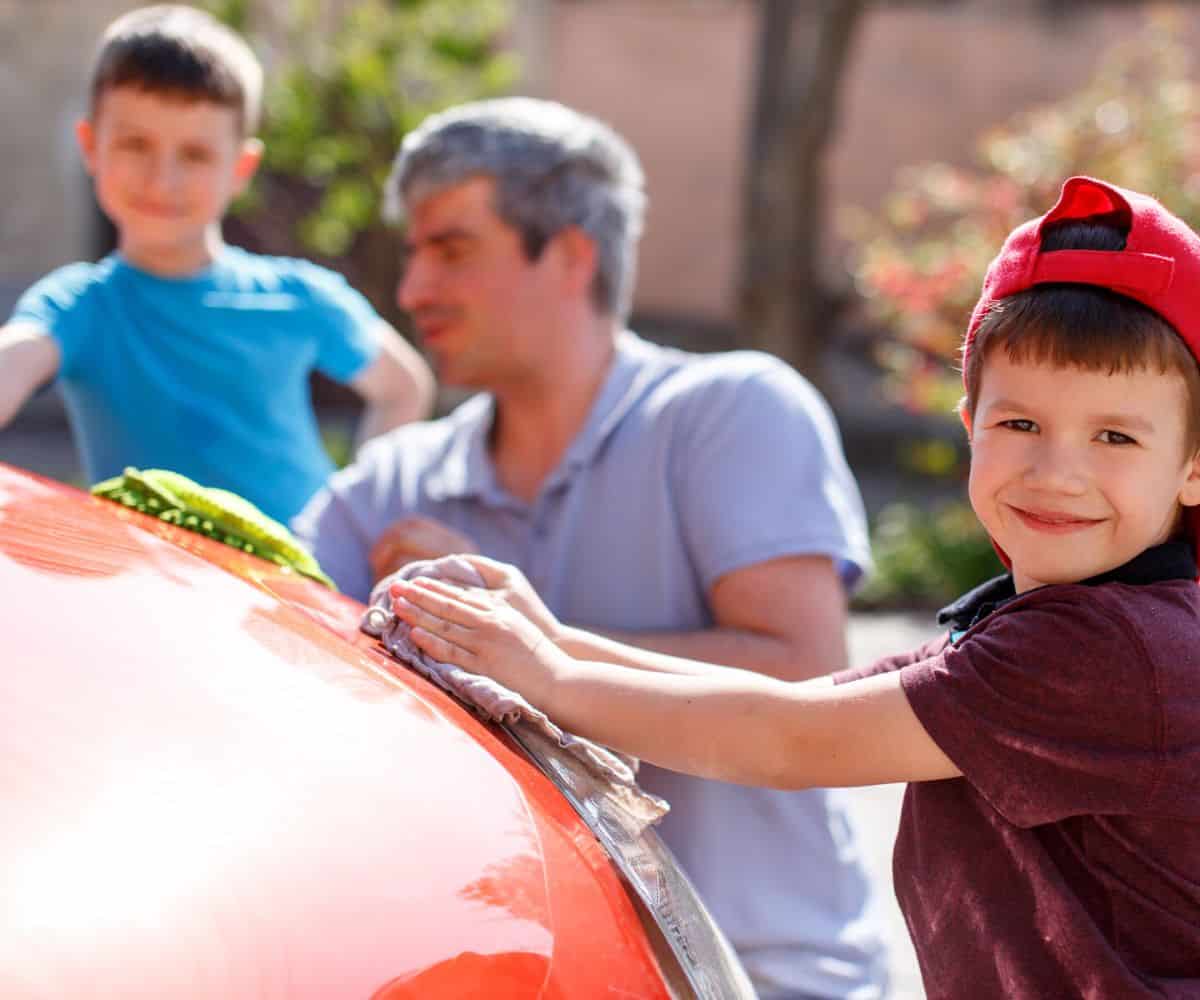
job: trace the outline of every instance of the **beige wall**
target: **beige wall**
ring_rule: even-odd
[[[607,0],[601,3],[555,3],[545,92],[552,97],[604,118],[630,140],[643,160],[649,193],[648,229],[643,241],[636,304],[638,309],[693,312],[710,317],[724,315],[732,293],[731,278],[738,254],[736,243],[743,113],[753,76],[753,4],[670,0]]]
[[[742,149],[754,69],[755,15],[753,0],[515,0],[519,10],[513,37],[529,68],[527,90],[566,101],[609,121],[635,144],[646,166],[650,196],[648,228],[641,253],[637,308],[721,321],[731,319],[735,292]],[[876,206],[902,164],[933,158],[967,162],[977,133],[1016,110],[1067,92],[1089,76],[1103,47],[1140,23],[1141,13],[1118,6],[1082,5],[1073,13],[1050,19],[1022,0],[970,0],[960,4],[875,9],[865,16],[846,78],[841,122],[829,165],[833,205]],[[85,77],[96,35],[113,16],[138,4],[123,0],[0,0],[0,109],[4,162],[0,192],[0,288],[30,279],[87,251],[88,204],[70,127],[84,105]],[[1200,5],[1184,5],[1190,27],[1200,26]]]
[[[137,4],[121,0],[0,0],[0,115],[2,119],[3,182],[0,188],[0,284],[21,284],[84,253],[88,241],[89,207],[73,136],[73,123],[85,107],[86,76],[96,37],[110,19]]]
[[[551,6],[553,25],[543,92],[605,118],[634,142],[646,166],[651,202],[649,229],[643,247],[637,307],[728,321],[733,316],[743,137],[753,72],[754,20],[752,0],[611,0],[559,3]],[[1049,18],[1021,0],[978,0],[955,5],[877,9],[865,15],[846,77],[840,128],[829,159],[830,194],[835,207],[850,204],[873,208],[892,184],[898,167],[929,158],[969,163],[975,136],[1017,110],[1069,92],[1090,76],[1102,48],[1141,24],[1141,12],[1103,4],[1081,5],[1072,13]],[[1196,7],[1184,5],[1190,27],[1200,22]]]

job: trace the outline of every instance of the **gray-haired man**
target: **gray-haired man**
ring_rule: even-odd
[[[343,590],[364,599],[373,582],[412,559],[472,550],[519,567],[555,617],[548,628],[570,654],[643,666],[646,649],[794,677],[797,664],[843,665],[846,592],[869,562],[861,504],[829,410],[810,385],[774,358],[750,352],[697,356],[655,347],[624,330],[644,203],[641,170],[630,148],[607,127],[560,105],[525,98],[468,104],[431,118],[405,139],[389,183],[391,200],[406,216],[407,265],[398,294],[446,383],[482,390],[443,420],[401,428],[366,447],[355,464],[334,477],[293,524]],[[867,890],[842,814],[823,790],[784,793],[704,781],[645,767],[641,783],[673,804],[661,832],[695,882],[765,996],[881,997],[885,965],[876,929],[864,912]],[[506,582],[518,589],[530,585],[515,571]]]

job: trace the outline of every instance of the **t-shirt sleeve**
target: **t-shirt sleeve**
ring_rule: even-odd
[[[304,282],[315,320],[314,328],[317,340],[316,368],[335,381],[348,382],[363,371],[378,354],[379,348],[377,327],[383,320],[363,295],[351,287],[340,274],[307,262],[297,262],[297,273]]]
[[[56,341],[61,353],[60,371],[69,373],[85,350],[88,326],[82,309],[91,281],[94,264],[79,263],[60,268],[42,278],[21,295],[12,312],[9,323],[27,323],[42,329]]]
[[[851,588],[868,568],[870,560],[865,517],[858,488],[846,462],[832,412],[814,388],[795,371],[767,355],[739,352],[705,364],[725,366],[711,380],[699,381],[686,391],[686,404],[672,456],[672,468],[683,531],[700,580],[706,590],[723,574],[766,560],[791,555],[827,555],[833,559],[846,586]]]
[[[973,786],[1003,816],[1017,826],[1030,827],[1083,814],[1125,814],[1147,807],[1161,763],[1161,705],[1141,631],[1115,608],[1090,599],[1080,588],[1050,588],[1050,592],[1010,610],[1002,609],[955,646],[947,646],[941,654],[901,669],[901,682],[912,708],[927,732]]]
[[[834,684],[843,684],[885,673],[893,672],[941,653],[948,644],[948,635],[943,635],[927,641],[913,650],[883,657],[870,664],[835,672],[832,676]]]

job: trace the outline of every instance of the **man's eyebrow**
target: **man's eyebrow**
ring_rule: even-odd
[[[452,226],[426,235],[421,240],[417,241],[406,238],[403,243],[405,251],[410,252],[422,245],[440,245],[460,240],[466,240],[475,239],[475,234],[470,230],[462,227]]]

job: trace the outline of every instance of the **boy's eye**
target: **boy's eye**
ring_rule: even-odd
[[[140,136],[126,136],[119,139],[116,144],[118,149],[135,152],[143,150],[147,148],[146,140]]]
[[[1103,443],[1117,445],[1126,445],[1137,444],[1136,440],[1123,433],[1111,430],[1102,430],[1097,438]]]
[[[1033,420],[1019,418],[1004,420],[999,422],[999,426],[1009,429],[1022,432],[1034,432],[1037,428],[1036,424]]]
[[[194,163],[203,163],[208,162],[211,158],[210,150],[200,147],[185,147],[181,153],[181,157],[185,162]]]

